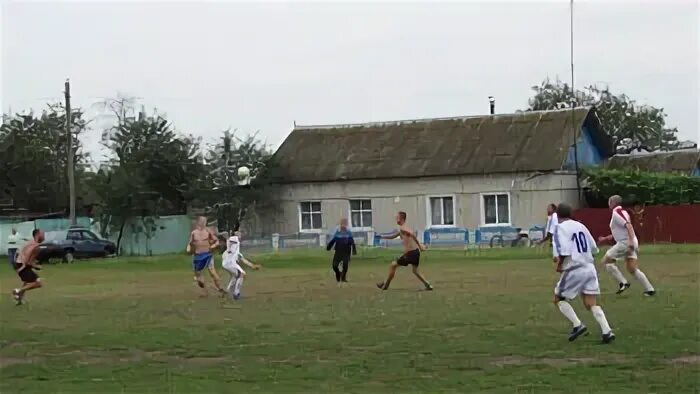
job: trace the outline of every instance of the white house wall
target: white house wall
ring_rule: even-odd
[[[407,211],[409,223],[417,230],[421,231],[428,227],[427,198],[434,195],[452,195],[455,199],[455,226],[474,229],[482,225],[481,193],[510,193],[511,225],[527,229],[536,224],[543,225],[546,220],[545,208],[548,203],[566,202],[576,207],[580,206],[577,196],[575,175],[569,174],[558,174],[540,175],[528,180],[529,175],[501,175],[473,176],[435,178],[378,180],[295,184],[280,186],[276,198],[280,201],[274,217],[260,218],[255,222],[264,223],[264,228],[249,229],[255,232],[291,234],[300,231],[299,216],[299,203],[303,201],[321,201],[324,231],[334,228],[339,218],[349,216],[349,199],[372,199],[373,228],[380,233],[393,229],[396,211]]]

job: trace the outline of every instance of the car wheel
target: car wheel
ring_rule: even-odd
[[[68,263],[73,263],[75,258],[72,250],[68,250],[64,255],[63,260],[63,262]]]

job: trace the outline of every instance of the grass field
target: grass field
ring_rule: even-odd
[[[113,259],[45,267],[41,272],[47,287],[27,294],[29,303],[17,308],[8,295],[17,280],[7,265],[0,268],[0,393],[280,393],[377,393],[442,392],[467,393],[690,393],[700,391],[699,302],[700,247],[652,247],[642,250],[642,267],[659,291],[655,298],[643,298],[637,282],[623,296],[614,296],[615,285],[606,272],[601,272],[602,304],[617,335],[616,343],[601,346],[597,323],[578,301],[573,304],[581,319],[591,328],[591,334],[570,344],[565,337],[571,327],[551,303],[556,274],[543,250],[493,250],[467,256],[461,251],[428,251],[420,265],[437,290],[423,293],[409,269],[400,269],[390,291],[381,292],[373,285],[384,277],[392,251],[366,250],[351,263],[349,287],[337,288],[331,274],[328,254],[305,252],[256,256],[265,269],[249,274],[242,301],[235,302],[212,296],[201,300],[193,285],[187,256]]]

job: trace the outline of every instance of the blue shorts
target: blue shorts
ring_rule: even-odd
[[[207,268],[212,260],[213,256],[211,252],[206,252],[202,253],[198,253],[193,256],[193,271],[197,272],[201,271]]]

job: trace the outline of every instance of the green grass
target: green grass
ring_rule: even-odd
[[[547,393],[690,393],[699,391],[699,246],[670,246],[642,249],[642,267],[659,290],[656,298],[643,298],[637,282],[624,296],[614,296],[615,285],[606,272],[601,272],[602,305],[619,339],[612,345],[600,345],[597,324],[578,302],[573,304],[580,317],[591,329],[591,334],[569,344],[565,337],[571,326],[550,303],[557,276],[544,250],[504,249],[473,252],[435,250],[425,253],[421,268],[437,289],[433,292],[421,292],[409,269],[401,269],[390,291],[380,292],[373,285],[385,277],[387,263],[395,251],[364,250],[351,264],[351,287],[337,288],[330,274],[329,255],[313,252],[257,255],[265,268],[249,274],[242,302],[197,297],[186,256],[112,259],[46,267],[41,273],[47,287],[28,294],[29,304],[16,308],[7,293],[18,281],[6,265],[0,272],[0,393],[279,393],[408,393],[412,392]]]

